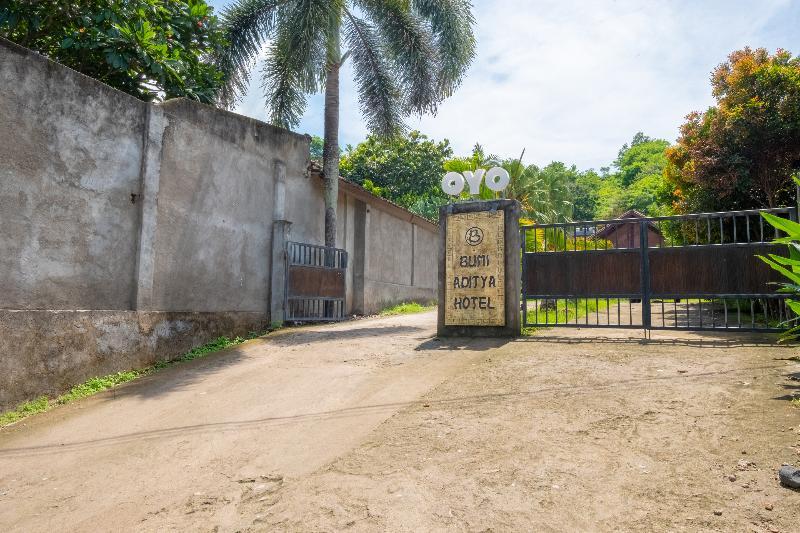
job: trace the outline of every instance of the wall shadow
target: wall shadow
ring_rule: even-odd
[[[304,328],[294,331],[282,332],[277,335],[265,338],[268,343],[283,347],[306,345],[321,342],[372,337],[380,338],[385,335],[411,335],[426,331],[425,328],[410,326],[396,326],[374,327],[365,326],[365,327],[325,330],[316,330]]]
[[[566,344],[619,344],[642,345],[663,345],[686,346],[702,348],[766,347],[784,348],[784,345],[778,345],[775,340],[762,336],[747,336],[737,333],[731,338],[721,338],[719,333],[711,332],[685,332],[697,338],[681,337],[667,337],[645,338],[643,332],[641,338],[604,336],[600,335],[594,336],[587,335],[579,337],[567,335],[553,335],[546,333],[537,334],[517,339],[522,342],[532,342]],[[703,335],[703,333],[711,333],[711,335]]]
[[[0,449],[0,457],[21,457],[80,451],[114,445],[162,439],[231,431],[235,432],[319,420],[332,420],[378,413],[389,414],[397,410],[423,404],[426,408],[469,408],[477,404],[502,401],[514,401],[558,393],[584,394],[585,390],[572,384],[564,384],[531,390],[456,396],[436,399],[431,398],[348,407],[338,409],[236,421],[225,421],[173,427],[154,430],[130,432],[122,435],[48,445]],[[636,385],[684,380],[695,380],[725,375],[750,374],[754,371],[780,368],[784,365],[762,365],[684,374],[630,378],[593,385],[594,390],[611,391],[622,389],[628,392],[631,385]]]
[[[98,399],[114,399],[132,396],[152,398],[191,386],[228,367],[236,365],[246,357],[250,347],[245,344],[212,353],[191,361],[177,362],[153,374],[130,382],[122,386],[113,388],[97,395]],[[362,327],[321,331],[304,328],[265,335],[257,340],[263,349],[269,346],[284,347],[311,345],[321,342],[373,337],[377,339],[384,335],[412,335],[427,331],[423,328],[407,326],[370,327]]]
[[[151,398],[156,397],[188,387],[205,379],[210,376],[238,363],[247,357],[246,346],[240,345],[204,355],[191,361],[177,361],[164,368],[118,387],[114,387],[97,395],[99,400],[108,399],[117,399],[132,396]]]

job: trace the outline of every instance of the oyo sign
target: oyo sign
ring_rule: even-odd
[[[497,192],[503,191],[508,185],[510,181],[509,173],[504,169],[500,167],[494,167],[487,171],[483,169],[479,169],[474,172],[470,171],[466,171],[462,173],[454,172],[450,172],[445,175],[441,183],[442,189],[446,194],[456,196],[461,194],[465,185],[465,181],[469,185],[470,195],[478,195],[480,191],[480,185],[483,180],[490,190]]]

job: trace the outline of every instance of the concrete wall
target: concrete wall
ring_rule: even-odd
[[[347,312],[361,315],[372,314],[397,303],[413,301],[431,303],[437,300],[438,226],[386,200],[377,197],[355,184],[340,179],[337,226],[337,246],[346,250],[349,256]],[[290,233],[291,240],[321,244],[323,240],[324,214],[319,210],[304,210],[299,215],[301,222],[293,224]],[[311,190],[321,197],[323,183],[320,174],[312,172]]]
[[[283,243],[286,239],[322,245],[324,224],[321,176],[309,172],[309,138],[228,112],[178,98],[158,105],[146,104],[0,38],[0,411],[42,393],[56,394],[88,377],[145,365],[177,355],[220,334],[232,335],[261,329],[281,312],[283,282]],[[436,299],[436,226],[352,184],[341,181],[338,210],[338,245],[349,252],[347,296],[349,312],[371,313],[399,301]]]
[[[289,180],[308,182],[308,138],[243,117],[184,100],[172,100],[162,106],[169,120],[164,136],[159,193],[152,306],[161,310],[245,311],[267,312],[269,301],[275,160],[284,162]]]
[[[0,43],[0,303],[0,307],[22,309],[129,309],[134,296],[139,210],[131,201],[131,194],[139,191],[145,104],[25,50]]]

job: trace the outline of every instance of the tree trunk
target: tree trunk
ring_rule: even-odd
[[[324,180],[325,226],[325,246],[336,247],[336,225],[340,152],[338,136],[339,122],[339,85],[340,59],[337,58],[329,63],[327,73],[325,94],[323,166]]]

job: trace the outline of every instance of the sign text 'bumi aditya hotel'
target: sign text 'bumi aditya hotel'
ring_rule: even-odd
[[[450,215],[447,226],[446,249],[445,325],[498,326],[505,326],[505,264],[504,215],[502,211],[484,211]]]

